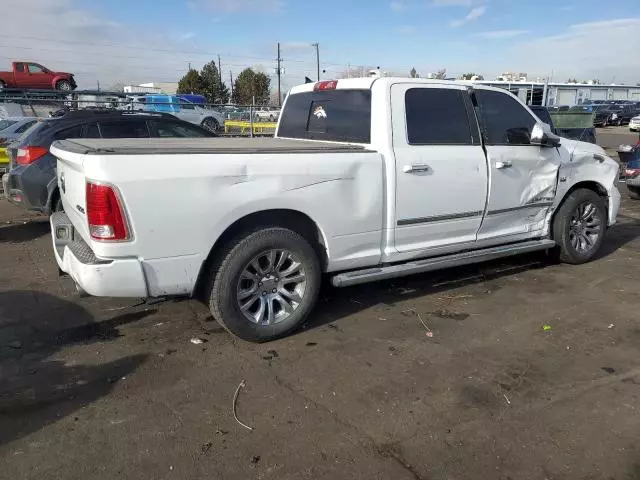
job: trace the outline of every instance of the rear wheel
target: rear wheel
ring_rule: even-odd
[[[630,198],[635,199],[640,199],[640,187],[627,185],[627,187],[629,194]]]
[[[317,254],[309,242],[297,232],[281,227],[263,227],[245,232],[227,244],[212,272],[214,276],[209,295],[209,306],[212,314],[221,325],[239,338],[254,342],[264,342],[284,336],[299,328],[313,309],[318,295],[321,281],[321,268]]]
[[[607,214],[605,202],[596,192],[586,189],[578,189],[570,194],[563,203],[554,217],[553,226],[553,236],[559,248],[559,259],[563,262],[571,264],[581,264],[590,261],[601,247],[605,236],[607,220]]]
[[[6,88],[6,84],[2,81],[0,81],[0,91],[2,91]]]
[[[56,83],[56,89],[62,91],[71,91],[72,89],[71,84],[69,81],[65,80],[61,80]]]

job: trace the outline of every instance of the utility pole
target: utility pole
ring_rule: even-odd
[[[97,82],[97,91],[100,92],[100,83],[98,79]]]
[[[188,70],[191,71],[191,64],[192,63],[188,62]]]
[[[312,46],[315,47],[316,51],[317,74],[317,80],[320,81],[320,69],[319,50],[319,43],[318,44],[317,42],[312,44]]]
[[[231,102],[233,99],[233,87],[234,89],[233,82],[232,72],[231,69],[229,73],[230,75],[230,82],[231,98]]]
[[[281,59],[280,48],[280,44],[278,41],[277,48],[277,80],[278,84],[277,88],[278,96],[278,106],[281,106]]]
[[[222,95],[223,87],[222,74],[222,70],[220,57],[219,53],[217,57],[218,59],[218,64],[219,82],[220,92]]]

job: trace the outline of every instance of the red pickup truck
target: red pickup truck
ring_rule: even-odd
[[[6,88],[29,89],[51,89],[63,91],[73,91],[77,86],[72,73],[54,72],[37,63],[29,62],[12,62],[12,71],[0,71],[0,91]]]

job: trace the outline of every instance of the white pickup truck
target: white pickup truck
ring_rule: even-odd
[[[621,196],[616,188],[619,165],[595,145],[556,137],[517,98],[504,90],[459,82],[398,78],[361,78],[309,84],[293,88],[287,98],[274,139],[211,138],[207,139],[66,140],[55,142],[51,150],[58,159],[57,174],[65,211],[51,216],[54,252],[59,268],[72,276],[81,292],[99,296],[146,297],[204,294],[214,317],[233,334],[250,341],[264,341],[287,335],[302,324],[314,307],[323,275],[338,287],[446,268],[537,250],[556,250],[561,260],[575,265],[592,259],[602,245],[607,227],[615,222]]]

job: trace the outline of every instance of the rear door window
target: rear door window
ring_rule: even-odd
[[[84,126],[84,129],[83,138],[101,138],[99,129],[97,123],[93,122]]]
[[[80,125],[67,128],[59,131],[54,134],[54,140],[60,140],[78,138],[82,138],[82,127],[83,126]]]
[[[102,134],[102,138],[149,138],[149,131],[145,120],[118,120],[116,121],[106,121],[100,122],[100,129]]]
[[[529,145],[531,133],[536,120],[520,103],[508,94],[490,90],[476,90],[475,95],[477,100],[479,115],[482,122],[487,144],[492,145]]]
[[[455,89],[421,88],[410,88],[405,95],[405,105],[407,129],[407,140],[410,145],[471,145],[475,143],[463,92]]]
[[[197,127],[190,124],[163,120],[151,120],[149,122],[150,132],[152,137],[206,137],[211,136],[205,131]]]
[[[288,138],[299,138],[330,141],[360,143],[370,143],[371,133],[371,90],[333,90],[317,92],[306,92],[290,95],[287,99],[281,118],[277,136]]]

